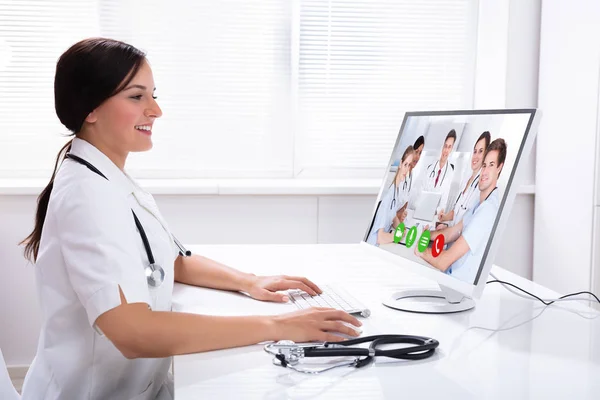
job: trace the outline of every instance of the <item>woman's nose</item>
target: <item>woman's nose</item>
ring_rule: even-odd
[[[154,99],[154,104],[153,104],[145,110],[145,116],[150,117],[158,118],[162,116],[162,111],[157,102]]]

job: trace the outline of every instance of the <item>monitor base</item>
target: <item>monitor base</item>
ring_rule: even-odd
[[[384,305],[391,308],[402,311],[418,313],[437,314],[462,312],[475,308],[475,302],[473,299],[466,297],[460,293],[446,287],[440,285],[440,290],[406,290],[395,292],[387,299],[383,301]]]

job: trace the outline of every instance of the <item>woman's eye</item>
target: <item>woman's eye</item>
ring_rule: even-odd
[[[130,97],[133,99],[140,100],[142,96],[143,95],[138,95]]]

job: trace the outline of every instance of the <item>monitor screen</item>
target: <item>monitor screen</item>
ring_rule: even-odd
[[[365,242],[391,253],[418,263],[469,284],[477,285],[501,214],[511,208],[506,206],[506,193],[514,182],[515,172],[521,158],[529,156],[523,150],[535,110],[495,110],[491,111],[418,112],[406,114],[383,179],[373,216],[364,238]]]

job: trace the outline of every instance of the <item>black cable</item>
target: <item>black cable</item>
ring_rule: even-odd
[[[543,303],[545,305],[550,305],[556,302],[556,300],[549,302],[544,301],[544,300],[537,296],[511,283],[495,279],[490,281],[486,282],[486,284],[494,283],[498,283],[511,286],[512,287],[519,290],[536,299]],[[562,296],[558,298],[558,300],[566,298],[583,294],[588,294],[594,297],[594,299],[600,304],[600,300],[594,293],[587,291],[580,291],[582,292],[573,293]]]

